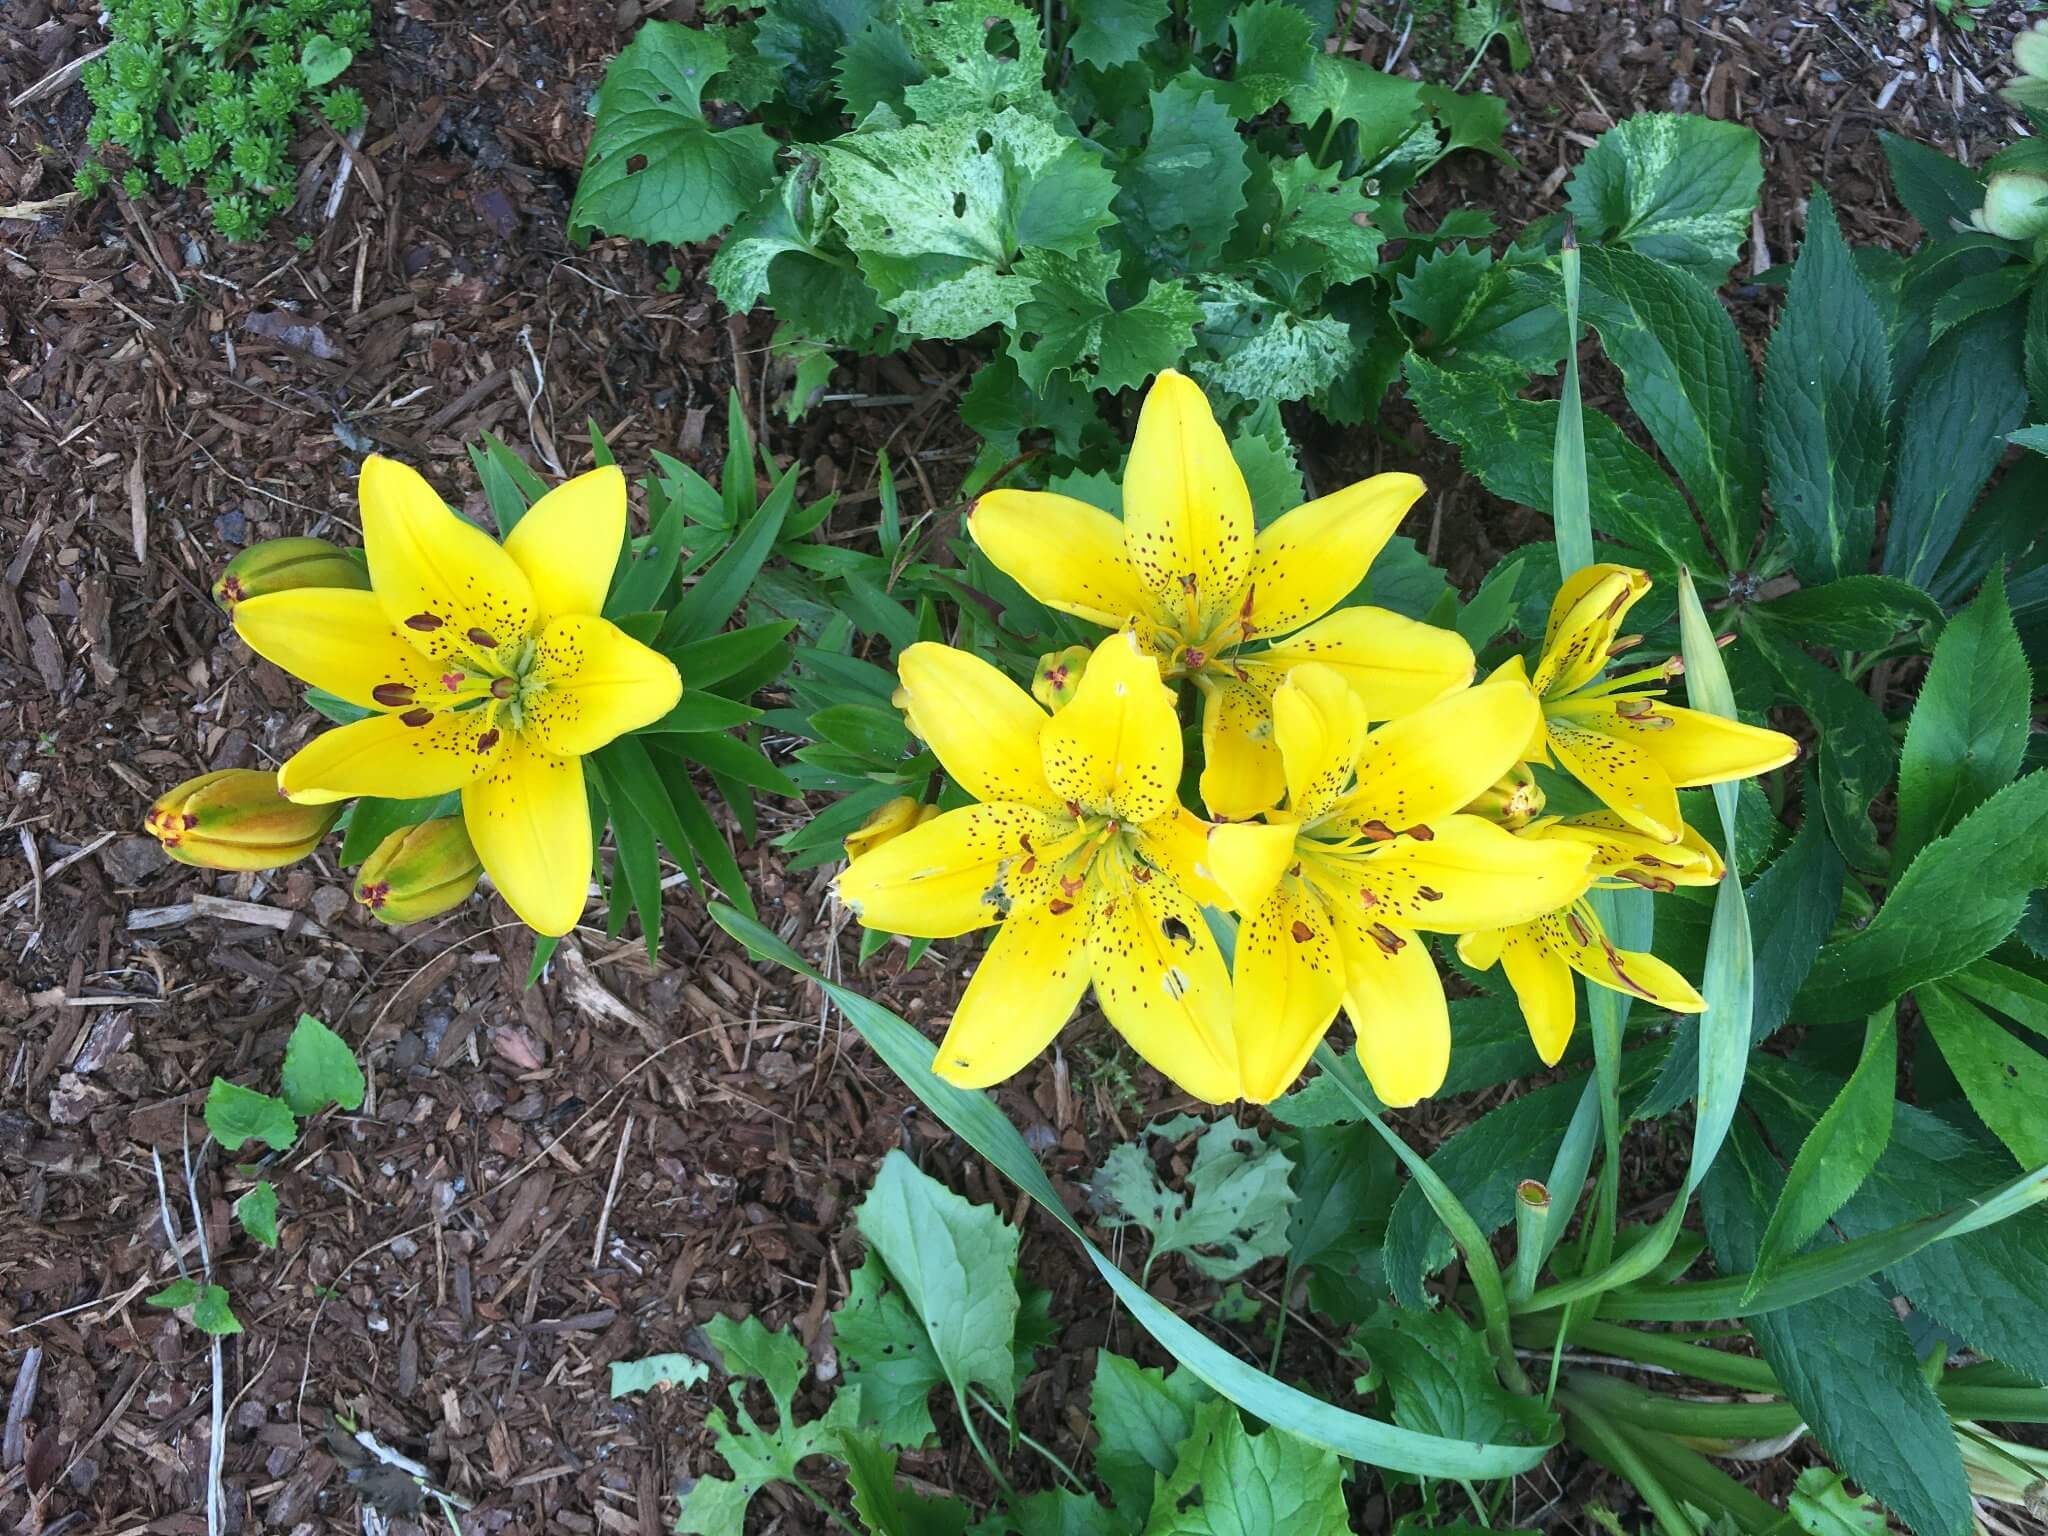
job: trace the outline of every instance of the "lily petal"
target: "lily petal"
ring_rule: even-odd
[[[548,686],[527,704],[524,729],[539,750],[561,757],[589,754],[615,738],[658,720],[675,706],[683,687],[674,663],[603,618],[588,614],[569,614],[549,620],[537,643],[535,671]]]
[[[1797,754],[1797,743],[1786,734],[1706,712],[1647,700],[1603,699],[1554,706],[1554,714],[1634,745],[1655,762],[1677,788],[1691,788],[1755,776],[1790,762]]]
[[[1580,842],[1591,851],[1593,874],[1626,881],[1654,890],[1668,890],[1678,886],[1706,886],[1718,883],[1726,871],[1720,855],[1691,824],[1683,824],[1681,839],[1670,844],[1643,833],[1611,810],[1580,814],[1558,821],[1543,829],[1543,838]]]
[[[1705,1010],[1704,1001],[1690,983],[1669,965],[1650,953],[1618,949],[1614,946],[1588,909],[1581,907],[1548,915],[1531,925],[1538,940],[1589,981],[1671,1012],[1697,1013]]]
[[[600,467],[555,486],[534,503],[505,539],[503,547],[527,576],[542,618],[601,614],[625,537],[627,522],[627,490],[623,473],[615,465]]]
[[[523,922],[545,936],[568,934],[580,918],[588,898],[593,861],[589,810],[581,760],[544,753],[518,735],[508,735],[506,747],[488,772],[463,790],[464,823],[474,849],[496,888]]]
[[[1666,844],[1679,841],[1683,825],[1674,785],[1666,772],[1640,744],[1554,712],[1545,716],[1548,745],[1562,767],[1632,826]]]
[[[908,647],[899,658],[900,696],[913,730],[929,744],[952,779],[978,800],[1050,807],[1060,803],[1045,780],[1039,738],[1049,718],[1024,690],[988,662],[952,646],[923,642]]]
[[[1248,488],[1200,388],[1186,376],[1167,369],[1158,375],[1143,404],[1123,479],[1125,550],[1156,615],[1173,616],[1183,636],[1208,635],[1222,619],[1240,610],[1253,565],[1254,525]]]
[[[997,490],[981,496],[969,514],[967,529],[974,542],[995,565],[1044,605],[1114,628],[1122,628],[1153,607],[1126,553],[1124,524],[1110,513],[1074,498],[1037,491]]]
[[[1489,684],[1461,691],[1378,727],[1368,736],[1357,760],[1357,787],[1342,801],[1337,813],[1347,823],[1372,832],[1371,822],[1396,832],[1447,817],[1465,807],[1519,760],[1540,712],[1535,696],[1519,685]]]
[[[1298,826],[1290,821],[1281,823],[1244,822],[1216,824],[1208,833],[1209,862],[1219,883],[1240,912],[1251,913],[1260,910],[1296,859]]]
[[[235,605],[235,631],[258,654],[299,679],[365,709],[405,709],[421,702],[430,706],[447,697],[438,668],[392,625],[377,597],[370,591],[330,588],[302,588],[244,599]]]
[[[1222,885],[1211,861],[1209,838],[1211,826],[1183,807],[1175,807],[1171,812],[1141,825],[1135,847],[1140,859],[1173,880],[1201,905],[1224,910],[1233,909],[1233,899]]]
[[[1356,1055],[1375,1093],[1388,1107],[1407,1107],[1439,1090],[1447,1073],[1451,1042],[1448,1007],[1438,972],[1425,942],[1413,931],[1385,925],[1365,929],[1344,910],[1338,909],[1340,940],[1347,959],[1346,1009],[1357,1035]]]
[[[953,938],[1000,920],[1009,904],[1003,885],[1006,870],[1034,859],[1034,849],[1049,849],[1072,825],[1071,821],[1028,806],[1001,803],[973,805],[942,814],[862,855],[836,878],[838,898],[868,927],[913,937]]]
[[[1244,820],[1278,805],[1286,789],[1284,766],[1273,736],[1272,697],[1281,675],[1267,669],[1247,669],[1240,675],[1211,666],[1194,677],[1202,698],[1202,733],[1204,759],[1199,792],[1211,816],[1228,820]]]
[[[1239,1096],[1237,1053],[1232,1027],[1231,979],[1197,904],[1173,882],[1156,876],[1148,881],[1106,881],[1097,886],[1087,914],[1090,967],[1096,1000],[1109,1021],[1144,1059],[1190,1094],[1208,1103],[1224,1103]]]
[[[1586,847],[1570,841],[1516,836],[1477,816],[1453,815],[1429,822],[1430,838],[1403,836],[1376,847],[1368,859],[1343,862],[1344,870],[1360,878],[1360,909],[1396,926],[1450,933],[1499,928],[1528,921],[1571,904],[1591,884]]]
[[[1498,956],[1520,1007],[1537,1053],[1546,1066],[1554,1066],[1561,1059],[1576,1023],[1576,989],[1569,964],[1545,938],[1537,925],[1530,923],[1504,933]],[[1462,940],[1459,947],[1461,956],[1473,963]]]
[[[1134,631],[1121,631],[1097,645],[1072,701],[1042,728],[1040,739],[1044,780],[1059,798],[1128,823],[1145,823],[1176,807],[1184,754],[1172,693],[1161,680],[1157,660],[1141,647]]]
[[[481,530],[449,511],[425,480],[409,467],[374,454],[365,460],[359,480],[359,498],[371,584],[390,622],[436,662],[456,663],[480,651],[493,651],[522,642],[535,626],[537,604],[528,577],[505,549]]]
[[[1349,785],[1371,730],[1364,704],[1341,672],[1320,663],[1306,663],[1294,669],[1273,695],[1274,736],[1286,773],[1290,813],[1300,823],[1312,823],[1328,812]]]
[[[1396,719],[1467,685],[1475,674],[1471,647],[1459,635],[1382,609],[1360,606],[1342,609],[1302,629],[1263,652],[1242,659],[1247,671],[1272,674],[1275,686],[1280,674],[1304,662],[1321,662],[1339,669],[1363,701],[1370,720]]]
[[[1285,635],[1323,616],[1356,589],[1404,516],[1425,491],[1424,482],[1410,473],[1376,475],[1283,514],[1257,536],[1251,578],[1249,620],[1256,634],[1269,637]]]
[[[1652,585],[1644,572],[1620,565],[1600,564],[1581,568],[1565,580],[1553,602],[1533,686],[1547,696],[1562,696],[1590,682],[1603,669],[1620,624],[1628,611]]]
[[[1046,1047],[1073,1013],[1089,981],[1086,906],[1078,905],[1058,914],[1046,908],[1016,912],[1001,924],[969,983],[935,1056],[932,1070],[944,1080],[967,1089],[985,1088],[1011,1077]]]
[[[286,761],[279,773],[279,790],[297,803],[320,804],[361,796],[432,797],[467,787],[505,752],[512,734],[492,727],[493,711],[487,708],[434,712],[422,707],[399,714],[383,714],[321,733]]]
[[[1293,1086],[1344,1000],[1345,972],[1332,917],[1315,891],[1298,879],[1283,879],[1241,925],[1235,952],[1234,1013],[1242,1097],[1256,1103],[1268,1103]]]

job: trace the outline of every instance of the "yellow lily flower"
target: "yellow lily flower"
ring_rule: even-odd
[[[1437,968],[1418,930],[1452,933],[1523,921],[1577,898],[1588,884],[1588,852],[1568,842],[1527,840],[1462,810],[1515,763],[1538,719],[1535,701],[1523,687],[1468,688],[1371,731],[1365,706],[1338,670],[1311,663],[1297,667],[1273,696],[1275,734],[1287,781],[1288,805],[1260,822],[1220,824],[1209,832],[1210,861],[1218,880],[1244,914],[1235,956],[1237,1038],[1244,1097],[1264,1103],[1289,1088],[1342,1005],[1357,1030],[1359,1059],[1378,1097],[1393,1107],[1411,1104],[1440,1088],[1449,1062],[1448,1008]]]
[[[1574,970],[1591,982],[1673,1012],[1698,1013],[1705,1002],[1683,976],[1653,954],[1619,949],[1611,942],[1588,902],[1577,899],[1532,921],[1468,934],[1457,940],[1460,959],[1479,971],[1500,962],[1522,1009],[1538,1054],[1547,1066],[1557,1064],[1577,1022]],[[1589,851],[1595,886],[1614,889],[1632,886],[1665,893],[1680,885],[1715,885],[1726,873],[1719,855],[1693,828],[1681,822],[1679,839],[1671,843],[1645,834],[1611,811],[1536,822],[1521,837],[1535,843],[1566,843]]]
[[[1254,816],[1280,801],[1285,776],[1271,735],[1273,693],[1291,667],[1310,658],[1342,670],[1375,720],[1397,718],[1471,681],[1471,648],[1457,635],[1372,606],[1330,611],[1355,589],[1424,486],[1413,474],[1380,474],[1299,507],[1256,533],[1247,486],[1200,388],[1169,369],[1159,374],[1145,400],[1124,474],[1122,519],[1073,498],[1033,491],[997,490],[980,497],[967,522],[971,537],[996,565],[1045,605],[1112,628],[1135,628],[1170,682],[1188,677],[1203,694],[1203,798],[1212,815],[1235,820]]]
[[[1620,622],[1652,584],[1644,572],[1617,565],[1591,565],[1567,578],[1554,601],[1535,675],[1529,678],[1519,657],[1510,659],[1496,674],[1525,679],[1542,700],[1543,729],[1531,744],[1531,760],[1543,762],[1545,744],[1563,767],[1631,825],[1667,844],[1678,841],[1684,829],[1675,791],[1754,776],[1787,763],[1797,755],[1797,743],[1784,733],[1661,702],[1671,679],[1680,670],[1676,660],[1607,679],[1601,675],[1613,656],[1630,643],[1616,640]]]
[[[523,922],[547,936],[568,933],[583,912],[592,866],[591,829],[581,759],[618,736],[651,723],[674,707],[682,686],[674,665],[600,616],[626,526],[626,484],[617,468],[605,467],[565,482],[536,502],[502,545],[450,511],[422,477],[406,466],[373,455],[363,465],[358,488],[371,591],[308,587],[245,599],[235,607],[235,629],[260,656],[374,715],[318,736],[282,765],[278,786],[294,803],[323,804],[358,796],[429,797],[460,790],[467,834],[497,888]]]
[[[1201,913],[1202,901],[1219,902],[1204,868],[1203,826],[1177,800],[1184,752],[1172,694],[1134,635],[1120,631],[1096,646],[1074,697],[1053,717],[992,665],[953,647],[920,642],[900,658],[901,702],[951,777],[980,803],[943,814],[856,858],[836,881],[837,896],[866,926],[914,937],[949,938],[1001,923],[963,996],[934,1062],[936,1075],[963,1087],[985,1087],[1011,1076],[1052,1040],[1090,986],[1109,1021],[1145,1059],[1191,1094],[1213,1104],[1238,1097],[1229,974]]]

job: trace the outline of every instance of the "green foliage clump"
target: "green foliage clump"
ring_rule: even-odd
[[[296,186],[288,151],[297,121],[318,113],[339,133],[358,127],[367,117],[361,95],[347,86],[323,92],[368,45],[370,16],[366,0],[285,0],[251,5],[242,0],[117,0],[108,13],[112,43],[83,70],[82,82],[96,110],[85,135],[93,154],[80,165],[73,182],[81,197],[93,197],[116,179],[131,199],[146,195],[152,177],[172,188],[202,185],[220,232],[233,241],[255,238],[294,201]],[[125,157],[125,165],[107,163],[109,147]]]
[[[1051,434],[1036,471],[1114,469],[1123,436],[1097,415],[1098,396],[1128,392],[1165,366],[1199,378],[1222,414],[1287,454],[1274,405],[1301,400],[1335,422],[1364,421],[1395,376],[1404,332],[1390,307],[1399,274],[1440,244],[1491,233],[1486,212],[1458,209],[1434,229],[1411,227],[1408,193],[1447,154],[1470,148],[1507,159],[1503,102],[1408,79],[1323,50],[1333,19],[1329,1],[1251,0],[1173,11],[1164,1],[1072,4],[1048,18],[1014,0],[864,0],[830,8],[773,0],[757,16],[725,28],[649,22],[611,66],[597,102],[597,125],[570,219],[572,235],[601,232],[681,245],[726,235],[709,280],[731,310],[773,309],[786,353],[901,351],[916,340],[988,337],[994,361],[977,373],[962,413],[987,442],[973,486],[1017,454],[1024,434]],[[729,127],[737,107],[758,120]]]

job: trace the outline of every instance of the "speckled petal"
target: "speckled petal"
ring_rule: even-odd
[[[425,798],[461,789],[476,779],[504,751],[509,734],[493,726],[493,711],[487,708],[435,712],[421,707],[399,713],[379,715],[322,733],[286,761],[279,773],[280,790],[297,803],[319,804],[362,796]]]
[[[1362,858],[1346,861],[1347,870],[1355,870],[1360,884],[1360,906],[1381,920],[1401,926],[1448,933],[1505,927],[1563,908],[1583,894],[1590,881],[1587,848],[1571,841],[1516,836],[1478,817],[1454,814],[1428,823],[1429,838],[1405,836],[1371,847]]]
[[[1636,746],[1658,765],[1677,788],[1692,788],[1755,776],[1790,762],[1797,754],[1797,742],[1783,733],[1712,714],[1651,700],[1622,698],[1587,702],[1567,701],[1555,713]]]
[[[1561,1059],[1576,1023],[1576,989],[1570,966],[1548,938],[1546,924],[1526,924],[1503,933],[1497,954],[1518,1002],[1537,1053],[1546,1066],[1553,1066]],[[1461,942],[1460,956],[1472,960]]]
[[[1239,659],[1249,673],[1274,673],[1268,688],[1278,683],[1278,674],[1308,661],[1337,667],[1364,702],[1368,717],[1377,721],[1398,718],[1470,683],[1476,670],[1470,646],[1458,634],[1378,608],[1358,606],[1341,609],[1299,630],[1265,650]]]
[[[968,985],[932,1064],[935,1074],[956,1086],[973,1089],[988,1087],[1015,1074],[1048,1046],[1077,1006],[1089,980],[1085,903],[1057,912],[1045,907],[1015,913],[1000,925]]]
[[[1551,697],[1571,692],[1596,678],[1606,663],[1610,647],[1629,608],[1647,592],[1651,584],[1645,573],[1620,565],[1600,564],[1583,567],[1565,580],[1553,602],[1546,629],[1542,652],[1532,682],[1537,691]]]
[[[255,652],[301,680],[365,709],[400,710],[446,697],[438,667],[413,646],[390,622],[373,592],[332,588],[303,588],[244,599],[234,607],[235,631]]]
[[[1173,882],[1155,874],[1148,880],[1108,878],[1097,884],[1087,917],[1090,966],[1096,999],[1109,1021],[1144,1059],[1190,1094],[1208,1103],[1224,1103],[1240,1095],[1229,973],[1198,906]]]
[[[536,932],[553,937],[568,933],[580,918],[588,898],[593,863],[590,818],[581,761],[543,753],[521,738],[513,735],[488,772],[463,790],[464,826],[488,876],[515,913]]]
[[[1234,961],[1234,1017],[1243,1097],[1257,1103],[1269,1102],[1291,1088],[1335,1017],[1345,993],[1345,966],[1339,953],[1334,920],[1318,893],[1298,878],[1283,878],[1239,928]]]
[[[968,806],[942,815],[892,839],[855,860],[836,880],[837,895],[865,926],[914,937],[951,938],[991,924],[1002,918],[1009,900],[1003,879],[1008,868],[1030,861],[1073,829],[1071,820],[1032,807],[1007,804]]]
[[[1239,911],[1249,913],[1262,907],[1298,856],[1296,849],[1299,827],[1293,823],[1240,822],[1216,824],[1208,833],[1208,858],[1217,880]]]
[[[536,626],[537,605],[531,585],[517,562],[489,535],[452,513],[416,470],[374,454],[365,460],[358,484],[367,560],[373,587],[389,621],[428,657],[456,670],[471,657],[518,647]]]
[[[1201,637],[1241,610],[1252,567],[1255,534],[1250,497],[1242,474],[1200,388],[1192,380],[1170,369],[1160,373],[1145,398],[1123,478],[1123,517],[1127,554],[1155,614],[1175,617],[1185,637]]]
[[[1451,1045],[1448,1008],[1437,968],[1425,942],[1414,931],[1383,924],[1370,924],[1334,906],[1347,968],[1345,1007],[1357,1034],[1356,1055],[1376,1095],[1389,1107],[1406,1107],[1438,1091],[1446,1075]]]
[[[601,614],[623,543],[627,522],[627,492],[624,476],[616,466],[602,466],[554,487],[533,504],[505,539],[503,547],[530,580],[541,619],[572,614]]]
[[[1281,674],[1269,669],[1247,669],[1242,677],[1223,667],[1212,666],[1195,677],[1202,699],[1203,769],[1200,778],[1200,794],[1211,817],[1243,821],[1280,804],[1287,781],[1279,749],[1273,738],[1272,696]]]
[[[1409,473],[1389,473],[1374,476],[1303,505],[1281,516],[1257,535],[1250,585],[1250,621],[1254,635],[1267,638],[1288,634],[1326,614],[1356,589],[1404,516],[1425,491],[1423,481]]]
[[[995,565],[1039,601],[1051,607],[1112,628],[1121,628],[1152,608],[1150,597],[1140,584],[1125,549],[1125,530],[1120,520],[1101,509],[1069,497],[1038,491],[996,490],[982,496],[971,511],[967,525],[970,536]]]
[[[1160,679],[1157,661],[1128,630],[1111,635],[1095,648],[1074,699],[1044,726],[1040,740],[1045,779],[1057,796],[1090,811],[1131,823],[1147,823],[1176,806],[1184,753],[1172,693]]]
[[[951,778],[977,800],[1053,807],[1061,800],[1046,784],[1039,738],[1049,716],[1026,692],[989,662],[952,646],[923,642],[909,646],[899,658],[900,700],[914,731],[928,743]]]
[[[593,752],[618,736],[655,722],[676,705],[683,687],[674,663],[599,616],[573,615],[551,619],[537,643],[534,672],[548,686],[527,705],[524,729],[539,750],[559,756],[579,756]]]
[[[1562,767],[1631,825],[1664,843],[1674,843],[1680,838],[1683,825],[1675,787],[1663,769],[1640,746],[1562,715],[1545,715],[1548,745]]]
[[[1534,696],[1519,684],[1489,684],[1461,691],[1373,730],[1358,756],[1356,789],[1340,803],[1332,820],[1377,835],[1405,830],[1460,811],[1518,761],[1541,715]]]
[[[1341,673],[1325,665],[1310,663],[1295,668],[1273,695],[1274,736],[1286,773],[1290,812],[1295,819],[1308,824],[1325,815],[1348,787],[1370,731],[1364,703]]]

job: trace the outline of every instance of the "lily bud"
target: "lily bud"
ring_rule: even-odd
[[[858,829],[844,840],[845,854],[850,862],[939,815],[937,805],[922,805],[913,797],[901,796],[889,801],[872,813]]]
[[[1465,809],[1465,813],[1483,817],[1511,831],[1518,831],[1542,814],[1546,804],[1546,796],[1536,781],[1533,771],[1526,762],[1516,765]]]
[[[394,832],[384,838],[356,874],[354,897],[380,922],[394,927],[441,915],[462,903],[477,887],[483,868],[459,816],[431,819]]]
[[[2014,170],[1994,173],[1986,184],[1984,205],[1972,215],[1972,222],[1979,228],[2001,238],[2017,240],[2029,240],[2048,232],[2048,178],[2031,172]]]
[[[1072,700],[1079,686],[1091,653],[1088,646],[1076,645],[1041,657],[1033,673],[1032,696],[1050,711],[1056,713]]]
[[[282,796],[275,772],[231,769],[200,775],[168,791],[156,801],[145,818],[145,828],[173,859],[191,866],[223,870],[258,871],[286,866],[308,856],[336,823],[343,804],[297,805]]]
[[[350,552],[326,540],[312,537],[289,537],[259,542],[242,550],[225,567],[211,589],[216,604],[231,614],[236,604],[247,598],[301,588],[341,588],[370,591],[371,586],[366,564]]]

